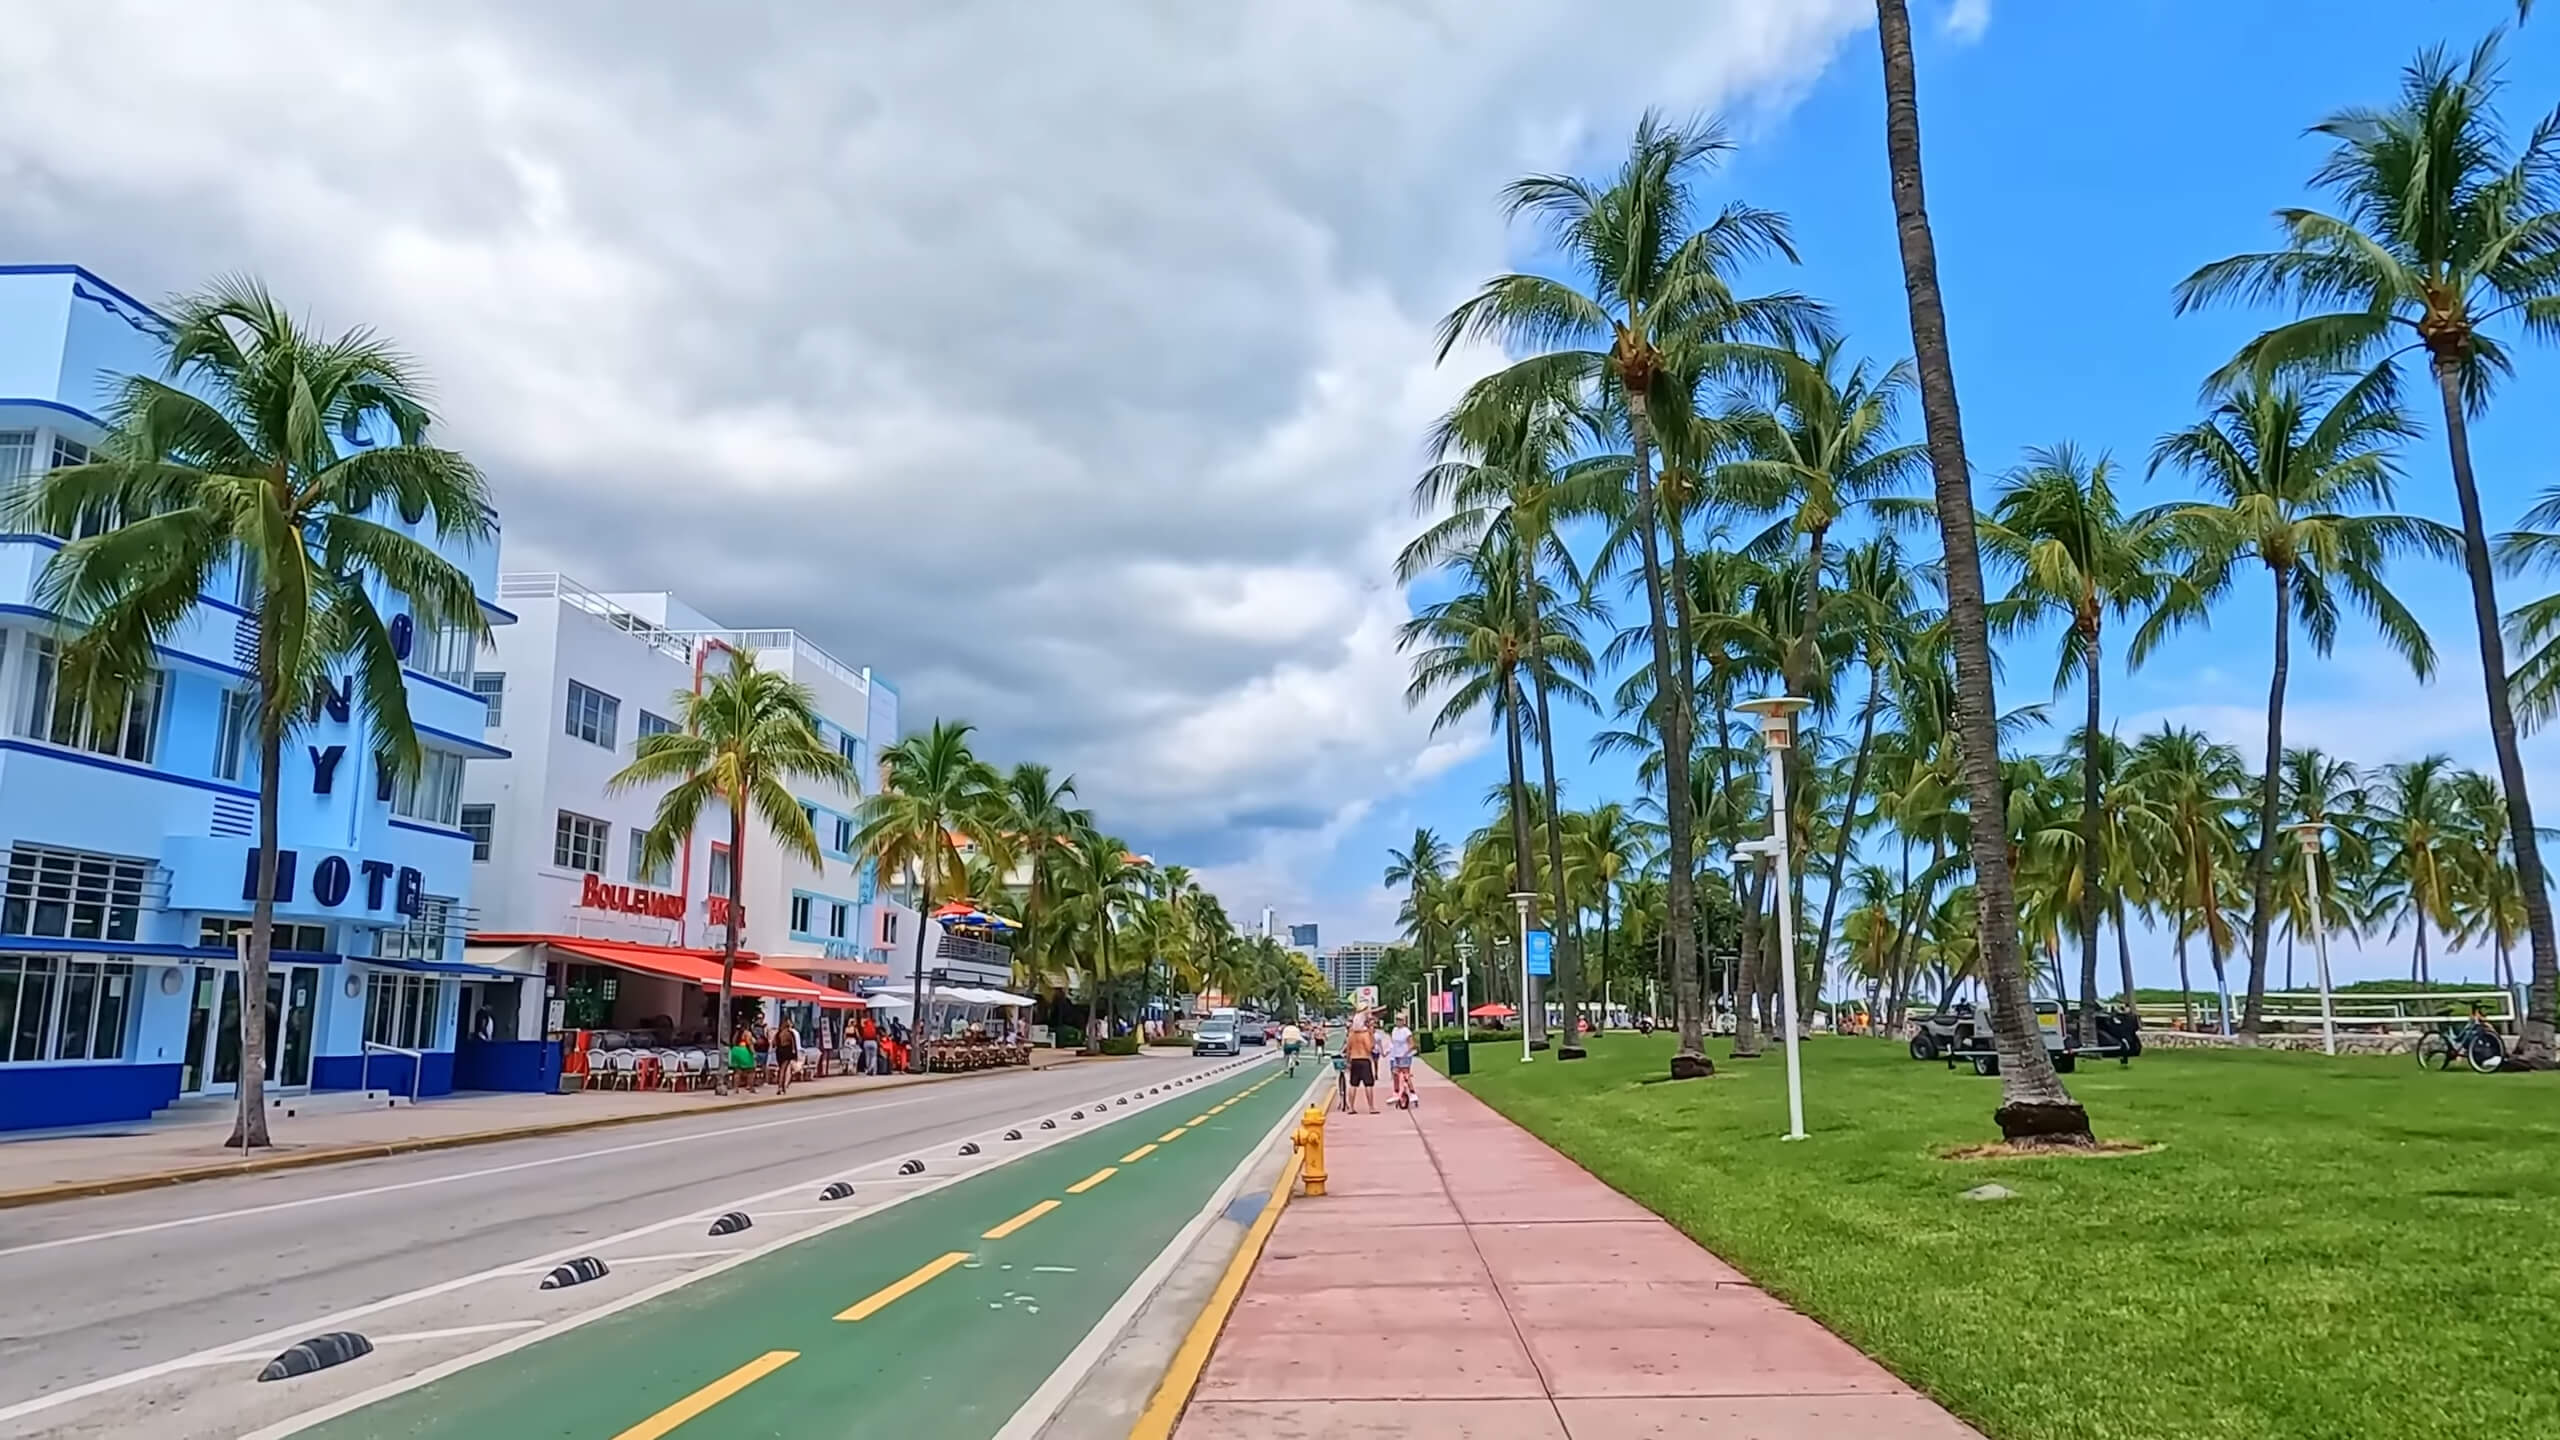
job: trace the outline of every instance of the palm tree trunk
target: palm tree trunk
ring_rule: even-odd
[[[1581,982],[1579,906],[1568,906],[1561,836],[1561,802],[1556,777],[1548,691],[1542,674],[1532,671],[1543,781],[1547,798],[1547,845],[1553,906],[1550,922],[1565,929],[1571,946],[1557,945],[1564,958],[1558,967],[1557,988],[1565,1031],[1556,1048],[1560,1061],[1584,1058],[1578,1019]],[[1530,610],[1533,632],[1542,636],[1543,619],[1535,605],[1535,560],[1524,561],[1524,581],[1531,590]]]
[[[2124,1007],[2128,1014],[2138,1011],[2138,999],[2131,955],[2125,907],[2122,897],[2118,895],[2115,899],[2113,910],[2114,926],[2117,942]]]
[[[1523,743],[1521,732],[1521,695],[1516,665],[1505,677],[1503,684],[1504,724],[1511,803],[1511,824],[1514,846],[1514,894],[1533,894],[1537,890],[1528,816]],[[1520,1019],[1533,1046],[1542,1034],[1540,1007],[1532,1003],[1534,982],[1527,976],[1525,952],[1520,958]],[[1534,899],[1530,921],[1535,924]]]
[[[1813,953],[1817,958],[1828,956],[1838,897],[1843,887],[1846,861],[1851,846],[1855,817],[1870,763],[1876,718],[1880,706],[1883,677],[1882,666],[1870,663],[1871,686],[1862,714],[1860,738],[1854,760],[1841,822],[1829,868],[1829,880]]]
[[[742,898],[745,825],[745,795],[730,796],[731,833],[728,922],[724,929],[722,974],[716,1009],[715,1045],[724,1052],[733,1040],[731,1028],[734,973],[743,918]],[[717,1092],[727,1094],[730,1070],[725,1065],[720,1068]]]
[[[2273,865],[2279,822],[2282,755],[2282,715],[2289,668],[2290,568],[2274,566],[2275,629],[2266,731],[2266,757],[2261,789],[2257,848],[2251,859],[2252,912],[2248,982],[2241,1033],[2254,1039],[2260,1032],[2273,910]]]
[[[1999,763],[1992,665],[1971,490],[1944,310],[1924,192],[1919,117],[1907,0],[1877,0],[1886,102],[1888,158],[1939,524],[1956,672],[1956,733],[1967,783],[1982,965],[2003,1078],[2003,1101],[1994,1118],[2010,1140],[2090,1143],[2089,1118],[2056,1076],[2035,1025],[2018,954],[2016,909]]]
[[[926,932],[930,928],[933,902],[930,861],[934,852],[928,847],[924,858],[918,859],[918,903],[909,1027],[908,1065],[911,1073],[926,1073],[925,1007],[924,990]],[[943,843],[937,834],[932,844]]]
[[[1763,967],[1761,910],[1765,902],[1765,870],[1753,866],[1745,877],[1738,866],[1736,893],[1741,912],[1736,984],[1732,1002],[1735,1019],[1735,1028],[1729,1058],[1757,1058],[1761,1053],[1761,1037],[1756,1015]]]
[[[2180,1001],[2185,1029],[2191,1033],[2195,1030],[2195,1019],[2188,959],[2187,941],[2188,937],[2185,917],[2181,912],[2176,921],[2175,949],[2179,978]]]
[[[266,1066],[266,1002],[274,920],[274,897],[278,864],[278,822],[283,720],[265,700],[274,690],[262,690],[260,737],[258,876],[247,947],[241,957],[240,1056],[235,1127],[225,1146],[246,1150],[271,1146],[263,1089]],[[260,667],[262,686],[273,685],[263,660]]]
[[[1685,584],[1685,576],[1665,577],[1660,549],[1658,492],[1652,472],[1652,441],[1646,396],[1641,385],[1628,387],[1627,402],[1638,492],[1638,529],[1652,640],[1657,731],[1663,743],[1666,835],[1666,926],[1671,944],[1671,970],[1679,1038],[1672,1064],[1674,1078],[1704,1075],[1713,1071],[1703,1052],[1694,927],[1694,841],[1688,781],[1690,751],[1687,688],[1683,678],[1692,653],[1685,648],[1685,624],[1676,663],[1671,622],[1674,598],[1666,595],[1673,579]]]
[[[2083,856],[2079,905],[2081,960],[2081,1043],[2094,1048],[2099,1043],[2097,1034],[2100,894],[2106,872],[2101,843],[2103,818],[2098,757],[2100,743],[2102,654],[2099,634],[2092,633],[2084,654],[2086,701],[2082,754],[2082,809],[2080,827]]]
[[[2285,970],[2284,989],[2289,993],[2294,987],[2295,927],[2288,924],[2285,945]]]
[[[2560,1032],[2554,1029],[2560,1014],[2560,943],[2555,942],[2553,915],[2541,861],[2511,699],[2493,568],[2471,458],[2460,389],[2459,357],[2442,350],[2433,359],[2446,424],[2452,474],[2462,520],[2464,560],[2471,591],[2490,724],[2508,816],[2516,870],[2525,910],[2532,960],[2526,1014],[2519,1031],[2517,1060],[2533,1068],[2550,1068],[2560,1063]]]

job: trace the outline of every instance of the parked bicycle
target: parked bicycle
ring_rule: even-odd
[[[2420,1067],[2450,1070],[2458,1059],[2467,1062],[2475,1072],[2486,1073],[2498,1069],[2507,1059],[2503,1039],[2488,1025],[2480,1008],[2474,1005],[2468,1018],[2458,1023],[2449,1021],[2420,1036],[2415,1053]]]

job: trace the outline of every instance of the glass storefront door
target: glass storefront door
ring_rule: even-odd
[[[197,966],[182,1087],[189,1094],[226,1094],[237,1089],[241,1070],[240,1024],[242,1000],[241,976],[237,970]],[[310,1083],[312,1034],[320,981],[317,965],[271,966],[263,1006],[266,1083],[300,1088]]]

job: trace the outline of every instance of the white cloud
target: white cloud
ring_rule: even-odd
[[[1960,42],[1971,43],[1979,40],[1987,30],[1991,20],[1991,0],[1952,0],[1944,23],[1946,31]]]
[[[1510,252],[1494,191],[1524,169],[1583,163],[1624,133],[1639,106],[1767,110],[1802,88],[1869,13],[1863,0],[1631,0],[1613,22],[1647,38],[1635,72],[1567,0],[1272,0],[1207,6],[1152,0],[1070,6],[761,3],[710,10],[666,0],[463,1],[429,8],[253,0],[183,6],[45,0],[17,8],[0,62],[0,254],[80,261],[148,295],[249,268],[327,324],[370,323],[402,339],[438,381],[448,432],[497,478],[512,568],[559,568],[602,587],[672,586],[730,624],[793,624],[898,681],[912,716],[967,714],[1000,757],[1040,757],[1079,774],[1088,800],[1148,848],[1254,885],[1306,874],[1361,808],[1464,757],[1480,739],[1440,736],[1404,709],[1393,631],[1406,602],[1385,579],[1422,428],[1484,356],[1433,367],[1430,323]],[[115,84],[98,83],[92,40],[116,35]]]

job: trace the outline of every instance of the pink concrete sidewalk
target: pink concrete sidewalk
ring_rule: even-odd
[[[1290,1204],[1222,1334],[1177,1435],[1179,1440],[1289,1440],[1293,1437],[1417,1437],[1421,1440],[1629,1440],[1646,1436],[1761,1440],[1830,1437],[1960,1440],[1977,1434],[1822,1327],[1765,1295],[1730,1267],[1449,1082],[1425,1069],[1418,1111],[1332,1116],[1326,1135],[1329,1194]]]

